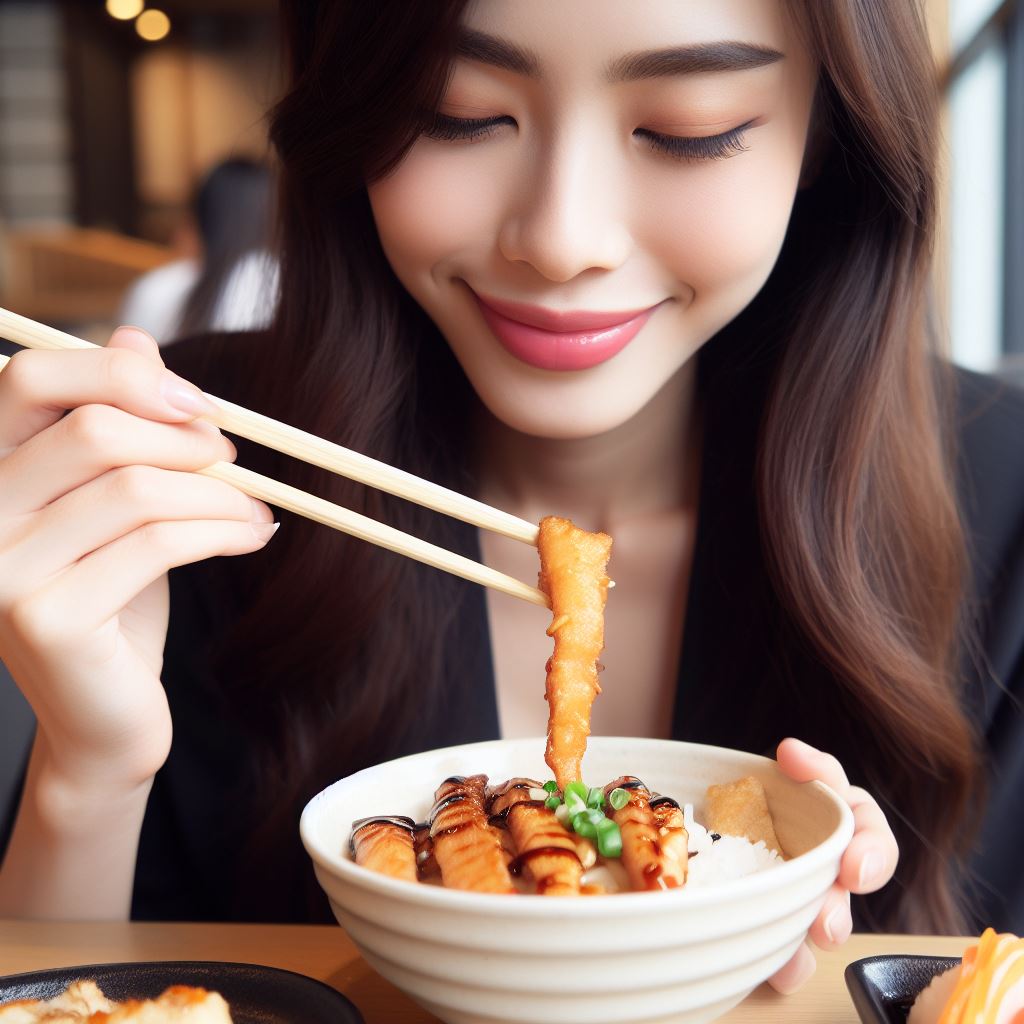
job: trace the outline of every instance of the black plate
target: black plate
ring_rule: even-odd
[[[912,955],[879,955],[858,960],[848,965],[845,972],[845,979],[853,1001],[863,1024],[906,1024],[909,1009],[918,995],[936,975],[960,963],[959,958]]]
[[[219,992],[229,1003],[234,1024],[364,1024],[363,1018],[347,999],[325,984],[297,973],[268,967],[237,963],[171,961],[162,962],[109,964],[54,969],[0,978],[0,1004],[18,999],[46,999],[62,993],[72,981],[86,978],[95,980],[106,995],[114,1000],[155,998],[170,985],[179,984],[196,986]]]

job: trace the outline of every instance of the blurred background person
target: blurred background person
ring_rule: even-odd
[[[238,331],[264,328],[273,316],[277,287],[277,267],[268,249],[272,200],[272,176],[266,164],[243,158],[233,158],[217,164],[198,184],[190,212],[178,233],[176,246],[184,256],[146,273],[129,288],[117,318],[120,323],[143,327],[162,345],[205,330]]]

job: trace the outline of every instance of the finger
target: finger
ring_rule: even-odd
[[[777,752],[777,762],[782,771],[797,782],[821,781],[834,790],[839,796],[844,798],[850,786],[845,771],[840,763],[833,755],[825,753],[797,739],[787,738],[780,743]]]
[[[128,349],[155,360],[164,365],[158,344],[148,332],[135,326],[124,325],[117,328],[113,333],[107,344],[107,349],[116,348]]]
[[[8,610],[8,624],[24,639],[55,652],[96,632],[147,586],[170,569],[214,556],[250,553],[263,547],[276,531],[276,524],[224,521],[191,521],[183,522],[159,522],[147,524],[92,553]]]
[[[13,448],[52,424],[69,409],[88,404],[112,405],[139,416],[163,422],[183,422],[201,415],[212,415],[217,409],[197,388],[165,368],[157,359],[116,345],[112,347],[70,351],[19,351],[0,372],[0,450]]]
[[[844,943],[852,932],[852,916],[850,906],[850,893],[836,883],[829,891],[822,908],[809,931],[809,936],[816,946],[824,950],[831,950]]]
[[[882,810],[874,799],[859,787],[852,787],[848,797],[854,816],[855,828],[853,837],[842,858],[838,883],[848,890],[860,894],[876,891],[891,879],[898,863],[899,851],[897,842]]]
[[[199,421],[181,424],[166,424],[140,418],[110,406],[93,404],[79,407],[17,448],[0,463],[0,517],[23,515],[40,510],[62,496],[113,469],[139,463],[170,470],[195,471],[219,461],[233,461],[238,456],[234,445],[211,424]]]
[[[147,466],[130,466],[113,470],[62,497],[34,517],[32,532],[4,560],[4,576],[18,580],[22,588],[30,580],[44,581],[94,551],[147,524],[161,520],[174,521],[222,519],[243,522],[273,522],[271,508],[226,483],[193,473],[168,471]]]
[[[801,988],[814,974],[817,966],[815,957],[806,943],[802,943],[793,957],[768,980],[768,984],[781,994],[790,994]]]

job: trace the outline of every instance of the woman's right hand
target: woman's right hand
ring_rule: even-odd
[[[193,472],[218,461],[235,459],[235,447],[214,427],[195,418],[213,409],[200,391],[165,369],[155,342],[142,331],[121,327],[105,348],[90,351],[17,353],[0,376],[0,655],[38,717],[37,748],[44,743],[50,772],[97,793],[122,791],[148,782],[168,756],[172,725],[160,677],[168,617],[168,569],[213,556],[247,553],[262,548],[273,533],[271,509],[233,487]]]

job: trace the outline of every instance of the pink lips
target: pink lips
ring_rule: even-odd
[[[586,369],[607,361],[624,348],[646,323],[656,306],[635,310],[615,312],[561,312],[490,298],[483,298],[473,292],[485,321],[504,348],[521,361],[540,369],[563,371]]]

